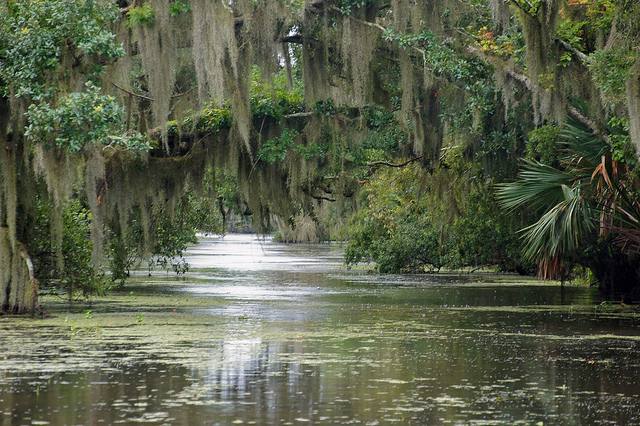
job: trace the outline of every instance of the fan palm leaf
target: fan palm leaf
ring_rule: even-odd
[[[525,207],[531,209],[538,210],[543,209],[545,210],[563,200],[563,186],[570,186],[576,181],[577,177],[572,173],[559,170],[551,166],[543,164],[539,162],[530,160],[525,160],[517,180],[513,182],[497,185],[497,198],[503,208],[510,211]]]
[[[563,258],[575,254],[587,238],[593,234],[597,227],[597,212],[588,200],[582,197],[580,185],[572,188],[562,185],[562,191],[564,199],[552,207],[534,223],[521,230],[526,244],[524,255],[528,258],[539,262],[546,259]]]
[[[602,156],[608,146],[599,138],[574,123],[566,123],[560,133],[558,142],[561,155],[559,168],[532,160],[525,160],[516,181],[497,186],[497,197],[501,207],[508,211],[519,209],[526,209],[539,215],[539,219],[520,231],[525,244],[524,257],[539,263],[541,275],[547,277],[556,275],[562,267],[562,260],[574,257],[587,240],[596,233],[600,212],[593,196],[592,182],[595,170],[601,162]],[[599,175],[608,177],[605,172]]]

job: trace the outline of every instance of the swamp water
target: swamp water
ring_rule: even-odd
[[[523,278],[485,275],[447,276],[384,276],[344,270],[339,249],[329,245],[282,245],[248,236],[230,235],[223,239],[205,238],[187,254],[192,270],[183,278],[162,274],[136,276],[123,292],[99,299],[91,308],[77,307],[70,312],[61,300],[45,300],[51,316],[43,320],[0,317],[0,425],[45,424],[328,424],[640,424],[640,315],[631,310],[601,305],[592,289],[550,285]]]

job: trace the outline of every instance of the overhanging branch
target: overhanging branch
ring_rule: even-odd
[[[405,167],[410,164],[420,160],[424,158],[424,157],[425,156],[422,155],[418,156],[401,163],[393,163],[386,161],[378,161],[366,163],[366,167],[367,166],[371,168],[382,166],[397,168],[400,168]]]

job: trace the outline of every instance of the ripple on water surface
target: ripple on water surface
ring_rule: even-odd
[[[205,238],[188,252],[192,270],[184,279],[158,273],[151,278],[138,273],[125,291],[99,300],[92,308],[76,307],[70,310],[54,298],[47,302],[53,316],[43,320],[0,318],[0,411],[4,424],[317,424],[604,424],[640,424],[640,391],[636,378],[640,376],[640,328],[636,311],[600,304],[590,289],[549,285],[522,278],[486,275],[446,276],[382,276],[343,270],[338,245],[283,245],[253,236],[233,235],[221,239]]]

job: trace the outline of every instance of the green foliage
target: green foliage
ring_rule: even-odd
[[[179,136],[182,131],[191,132],[197,134],[217,133],[221,130],[230,128],[232,123],[232,114],[230,106],[226,105],[221,108],[214,103],[209,103],[202,108],[199,112],[188,114],[183,120],[171,120],[166,123],[167,134],[170,136]]]
[[[92,264],[92,245],[90,235],[91,218],[88,209],[82,206],[78,200],[72,200],[65,209],[63,214],[64,232],[62,251],[64,255],[64,271],[58,271],[61,276],[61,283],[69,290],[81,290],[84,296],[104,293],[110,286],[109,282],[100,271],[95,269]]]
[[[111,281],[92,265],[92,243],[90,238],[91,214],[78,200],[72,200],[63,207],[63,225],[62,254],[64,265],[64,270],[58,270],[56,259],[57,254],[51,236],[51,219],[53,206],[50,201],[38,197],[35,206],[36,215],[32,228],[32,250],[34,257],[35,273],[43,285],[65,289],[72,297],[74,293],[79,292],[86,297],[92,294],[102,294],[110,287]]]
[[[544,0],[513,0],[513,2],[517,4],[519,8],[528,14],[532,16],[536,16],[540,8],[544,4]]]
[[[128,134],[123,134],[123,109],[112,96],[103,95],[99,88],[88,82],[86,92],[72,93],[59,99],[55,106],[47,102],[42,102],[38,104],[31,104],[27,112],[28,126],[25,133],[27,137],[34,141],[47,145],[59,147],[73,153],[78,153],[86,146],[90,144],[107,144],[133,151],[147,151],[150,147],[148,141],[141,135],[136,133]]]
[[[264,80],[259,70],[254,68],[252,74],[250,98],[251,111],[255,119],[270,118],[278,120],[282,119],[285,115],[292,114],[304,111],[304,105],[303,88],[301,84],[295,83],[290,89],[285,71],[282,71],[273,76],[269,81]]]
[[[561,129],[554,125],[544,125],[529,132],[526,150],[526,158],[539,161],[545,164],[552,164],[557,161],[558,153],[558,139]]]
[[[282,162],[286,157],[288,150],[294,143],[295,139],[299,136],[299,132],[293,129],[284,128],[280,136],[268,140],[258,149],[258,158],[268,163]]]
[[[208,168],[205,173],[202,184],[202,191],[188,191],[183,200],[183,204],[179,206],[180,212],[196,231],[208,234],[217,234],[221,235],[227,232],[227,215],[231,213],[239,213],[240,199],[238,183],[236,176],[222,169],[216,168]]]
[[[367,128],[369,131],[363,143],[363,148],[380,150],[389,153],[394,151],[409,141],[406,133],[400,126],[393,112],[374,106],[369,106],[364,108],[363,113],[366,123]]]
[[[482,51],[491,55],[514,60],[514,62],[521,66],[525,65],[525,58],[526,48],[522,32],[513,30],[513,29],[497,34],[490,28],[485,25],[480,27],[475,35],[478,45]]]
[[[195,123],[195,130],[201,132],[216,132],[224,128],[230,128],[232,121],[232,115],[230,107],[222,108],[217,108],[211,105],[204,108],[199,114]]]
[[[556,36],[578,50],[583,50],[585,47],[583,35],[584,28],[587,24],[587,21],[569,19],[568,17],[564,19],[561,19],[556,29]]]
[[[196,243],[197,220],[199,216],[196,211],[193,199],[187,195],[180,200],[176,208],[176,212],[171,213],[163,209],[157,209],[152,212],[152,226],[151,233],[153,236],[153,246],[152,250],[153,256],[150,261],[150,266],[159,266],[164,269],[172,268],[175,273],[180,274],[186,272],[189,267],[183,257],[184,252],[188,246]]]
[[[139,25],[152,25],[155,19],[155,12],[153,8],[149,3],[145,3],[144,5],[131,7],[127,12],[127,22],[130,27],[133,27]],[[173,8],[176,3],[172,3],[171,13],[173,12]]]
[[[636,232],[637,222],[627,220],[638,212],[637,195],[625,176],[628,170],[611,160],[611,147],[587,130],[568,122],[560,133],[558,141],[561,155],[557,166],[551,166],[534,161],[526,161],[516,181],[499,186],[498,197],[503,207],[508,211],[523,209],[535,213],[535,222],[521,230],[526,247],[524,257],[539,263],[542,276],[563,276],[571,264],[581,263],[595,271],[600,269],[612,256],[620,267],[627,256],[619,253],[607,243],[609,255],[603,256],[600,246],[610,232],[619,233],[624,240]]]
[[[635,61],[638,56],[634,52],[624,48],[612,48],[597,50],[589,56],[589,69],[592,74],[594,82],[606,99],[612,103],[616,103],[624,101],[626,82],[630,75],[630,70]]]
[[[108,265],[112,280],[121,288],[129,276],[131,270],[139,261],[137,256],[139,252],[137,243],[128,236],[124,236],[119,232],[115,232],[111,230],[107,237],[107,253]]]
[[[252,79],[250,97],[250,103],[253,119],[271,119],[279,122],[286,115],[304,111],[304,105],[302,91],[302,87],[297,85],[290,89],[286,79],[286,75],[282,72],[275,75],[270,82],[263,81],[259,71],[254,69]],[[230,128],[233,121],[232,110],[229,104],[219,105],[212,102],[207,105],[200,111],[189,114],[183,119],[179,121],[170,121],[166,123],[168,135],[177,135],[183,130],[200,134],[211,133],[216,133],[221,130]]]
[[[342,14],[346,15],[350,15],[354,10],[361,9],[376,2],[376,0],[340,0],[338,6]]]
[[[306,160],[309,161],[313,159],[321,159],[325,157],[329,148],[326,144],[318,143],[313,143],[307,142],[307,144],[298,144],[294,145],[293,150]]]
[[[363,261],[374,261],[378,270],[383,273],[418,272],[434,272],[440,270],[445,262],[446,247],[441,244],[439,233],[425,216],[417,215],[408,215],[397,218],[392,233],[375,223],[366,221],[360,226],[352,225],[350,237],[345,256],[347,264],[353,264]]]
[[[119,229],[119,223],[113,224],[108,234],[108,256],[112,279],[122,285],[129,275],[131,269],[138,266],[145,260],[150,269],[156,267],[167,270],[172,270],[177,274],[183,274],[190,268],[183,256],[188,246],[197,242],[196,235],[197,231],[217,233],[223,233],[221,216],[212,199],[189,191],[177,201],[173,211],[169,210],[168,206],[152,206],[149,213],[149,234],[151,241],[145,241],[145,235],[139,209],[134,210],[130,218],[125,232]]]
[[[205,176],[205,186],[209,195],[209,198],[216,198],[222,202],[222,206],[228,210],[231,210],[235,208],[239,205],[240,200],[237,177],[221,169],[211,168]],[[224,233],[227,229],[212,229],[199,225],[197,230],[218,233]]]
[[[116,3],[106,0],[52,0],[44,1],[14,0],[0,7],[0,93],[7,93],[10,88],[13,96],[38,100],[49,97],[57,90],[57,86],[51,82],[56,73],[69,73],[70,69],[61,67],[62,58],[75,58],[85,63],[103,64],[124,54],[124,50],[109,28],[118,18],[119,12]]]
[[[403,48],[408,49],[413,47],[421,49],[425,51],[423,59],[426,66],[437,75],[444,76],[453,80],[464,80],[469,78],[474,72],[472,63],[468,60],[460,55],[456,50],[439,40],[434,34],[429,31],[425,31],[414,34],[403,34],[391,29],[387,29],[383,36],[385,40],[396,42]]]
[[[408,136],[406,132],[400,125],[394,113],[377,106],[366,106],[362,111],[367,131],[362,141],[358,144],[354,144],[346,148],[343,156],[351,162],[355,168],[354,175],[359,178],[365,178],[369,172],[368,163],[378,161],[390,161],[404,147],[408,145]]]
[[[348,233],[349,240],[345,253],[346,264],[354,264],[364,261],[373,261],[381,272],[424,271],[425,266],[436,270],[441,267],[440,253],[433,249],[439,247],[437,235],[430,224],[425,223],[423,210],[415,207],[419,194],[418,189],[421,172],[419,167],[408,167],[400,170],[381,170],[364,190],[363,196],[366,207],[357,211],[351,221]],[[417,263],[416,258],[421,258],[423,262]]]
[[[171,3],[170,4],[169,9],[170,15],[175,17],[189,12],[191,11],[191,7],[188,1],[180,0],[176,0]]]
[[[471,190],[467,197],[465,209],[462,214],[454,219],[450,226],[449,233],[449,251],[447,261],[450,268],[491,266],[496,265],[499,271],[515,271],[521,273],[528,273],[532,271],[532,264],[524,260],[521,253],[522,244],[514,234],[517,224],[513,218],[503,216],[496,212],[496,201],[491,191],[487,188]]]
[[[618,12],[618,0],[594,0],[588,2],[588,6],[586,14],[590,25],[599,30],[608,30],[611,26],[615,17]]]
[[[629,134],[629,119],[627,118],[612,117],[608,122],[609,137],[612,159],[618,162],[626,164],[633,168],[637,167],[638,160],[635,148],[631,141]]]
[[[334,116],[338,112],[337,108],[332,99],[317,101],[314,105],[313,109],[315,113],[328,117]]]
[[[122,285],[132,269],[145,261],[150,268],[159,267],[166,270],[172,270],[178,274],[183,274],[190,268],[183,256],[188,246],[197,242],[196,232],[223,234],[227,231],[224,215],[236,210],[239,204],[238,185],[236,178],[223,170],[211,168],[206,171],[203,179],[201,192],[189,189],[178,199],[172,211],[168,205],[152,206],[149,211],[149,233],[150,241],[144,241],[145,237],[140,210],[135,209],[129,219],[126,232],[121,232],[119,220],[113,223],[108,232],[108,255],[112,278]]]
[[[500,217],[493,207],[495,203],[487,188],[474,188],[466,198],[464,208],[456,215],[452,215],[447,201],[436,196],[432,188],[426,182],[428,178],[418,164],[404,168],[380,170],[364,189],[364,205],[352,218],[348,233],[349,241],[346,250],[346,260],[348,264],[373,261],[380,272],[415,272],[436,271],[444,267],[454,269],[469,267],[496,266],[500,269],[525,271],[529,268],[520,259],[520,244],[513,235],[514,225],[510,220]],[[434,179],[445,178],[444,174]]]

